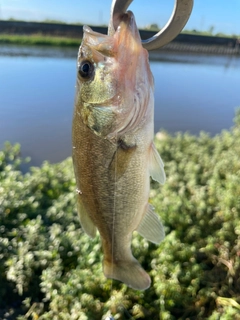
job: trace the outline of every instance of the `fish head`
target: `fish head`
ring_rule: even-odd
[[[77,89],[80,89],[79,98],[84,102],[91,104],[100,104],[104,103],[116,95],[116,77],[115,79],[116,68],[114,54],[114,43],[112,38],[102,34],[95,32],[88,26],[84,26],[84,34],[81,46],[80,47],[78,57],[78,64]]]
[[[93,31],[90,27],[84,26],[84,36],[79,50],[78,59],[77,92],[77,97],[76,104],[85,106],[84,116],[83,114],[84,121],[90,128],[94,127],[98,127],[98,132],[102,130],[110,137],[117,133],[122,133],[133,130],[144,120],[149,112],[149,101],[153,102],[153,78],[150,69],[148,59],[148,53],[142,46],[141,40],[134,16],[132,12],[128,12],[118,17],[119,25],[117,29],[113,35],[104,35]],[[101,126],[95,124],[99,117],[104,118]]]

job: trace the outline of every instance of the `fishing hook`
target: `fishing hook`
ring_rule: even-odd
[[[192,9],[194,0],[175,0],[174,9],[170,18],[164,28],[160,30],[157,34],[150,38],[145,40],[142,40],[142,44],[144,48],[148,50],[152,50],[157,49],[165,45],[174,39],[182,30],[186,24],[190,16]],[[113,0],[111,8],[111,16],[108,30],[108,34],[111,35],[115,32],[121,20],[121,15],[126,12],[127,9],[133,0]]]

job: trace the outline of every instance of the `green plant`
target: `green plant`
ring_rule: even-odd
[[[159,247],[134,234],[132,245],[134,254],[150,274],[152,281],[152,287],[145,292],[135,291],[116,281],[106,280],[102,272],[101,260],[102,256],[99,238],[91,240],[83,233],[77,216],[75,200],[75,186],[71,158],[58,164],[44,163],[41,168],[31,168],[30,172],[23,175],[19,169],[21,161],[19,145],[13,146],[7,144],[0,155],[0,318],[24,320],[31,319],[47,320],[70,319],[100,319],[111,312],[116,319],[224,319],[239,319],[240,290],[240,145],[240,110],[236,114],[234,127],[214,137],[201,133],[198,137],[179,133],[173,136],[163,132],[156,134],[156,145],[165,163],[167,183],[162,187],[152,182],[151,200],[165,225],[166,237]]]
[[[11,34],[0,34],[0,44],[8,44],[29,45],[53,46],[70,47],[79,47],[81,41],[80,39],[63,37],[55,36],[48,36],[40,34],[25,35]]]

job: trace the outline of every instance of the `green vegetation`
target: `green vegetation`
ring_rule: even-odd
[[[57,24],[69,24],[65,22],[60,20],[46,19],[40,22],[44,23]]]
[[[42,45],[68,47],[79,47],[80,43],[81,43],[81,39],[54,36],[48,36],[41,34],[20,35],[16,34],[0,34],[0,44],[7,44],[28,45]],[[188,34],[203,35],[214,36],[207,32],[191,31],[183,31],[183,33]],[[227,35],[220,34],[218,35],[215,36],[225,36]],[[157,31],[156,29],[152,28],[151,31]]]
[[[47,45],[51,46],[72,47],[79,47],[80,43],[81,43],[81,39],[53,36],[48,36],[41,34],[20,35],[16,34],[0,34],[0,44],[7,44],[28,45]],[[222,36],[227,37],[227,35],[221,34],[213,35],[208,32],[193,31],[189,31],[185,30],[187,31],[183,31],[183,33],[188,34],[202,35],[213,36],[213,37],[218,36]],[[154,31],[158,31],[156,29],[152,28],[148,30]],[[230,39],[233,36],[229,36]]]
[[[165,225],[166,237],[160,246],[151,244],[135,233],[132,245],[134,254],[151,276],[152,280],[152,287],[144,292],[135,291],[116,281],[106,280],[102,272],[101,262],[102,256],[99,238],[91,240],[82,232],[77,216],[75,200],[75,187],[71,159],[55,164],[44,163],[41,168],[31,168],[29,173],[23,174],[18,170],[21,163],[20,146],[7,144],[0,155],[0,319],[66,320],[89,319],[99,320],[110,311],[116,319],[171,319],[199,319],[220,320],[240,319],[240,142],[240,109],[236,115],[234,128],[212,138],[202,132],[199,137],[181,133],[171,136],[163,131],[156,136],[156,145],[165,163],[167,182],[162,188],[157,183],[152,183],[151,200]]]
[[[45,36],[41,34],[28,35],[6,34],[0,34],[0,44],[9,44],[30,45],[49,45],[54,46],[71,47],[79,47],[81,41],[80,39],[63,37],[49,36]]]
[[[233,35],[222,33],[213,33],[211,30],[211,29],[207,31],[201,31],[194,29],[192,30],[183,30],[182,33],[184,34],[197,35],[201,36],[218,37],[235,38],[239,38],[239,35],[233,34]]]
[[[74,38],[69,38],[65,36],[60,36],[62,37],[51,35],[47,36],[41,33],[37,34],[7,34],[9,33],[3,34],[0,33],[0,44],[6,44],[29,45],[47,45],[51,46],[72,47],[79,47],[80,43],[80,39]],[[181,32],[185,34],[204,36],[221,37],[235,38],[233,39],[240,38],[240,35],[229,35],[222,33],[214,33],[214,26],[211,26],[208,31],[201,31],[193,29],[194,30],[185,30]],[[39,23],[68,24],[63,21],[46,19]],[[144,29],[157,32],[159,28],[158,24],[154,23],[149,25]],[[12,18],[8,21],[14,21],[19,22]],[[79,23],[75,23],[75,25],[82,25],[80,22]],[[101,26],[108,27],[103,25]]]
[[[234,34],[226,34],[222,32],[217,32],[219,33],[214,32],[215,27],[213,26],[212,26],[207,30],[198,30],[194,29],[190,30],[185,29],[180,33],[186,34],[203,36],[220,37],[235,38],[239,38],[240,36],[240,35]],[[159,24],[153,23],[155,24],[151,24],[145,27],[144,29],[152,31],[159,31],[161,28],[157,25]]]
[[[214,28],[213,26],[208,29],[210,30],[198,30],[194,29],[190,30],[184,30],[180,33],[186,34],[203,36],[218,37],[236,38],[240,37],[239,36],[235,34],[232,35],[223,33],[214,33]],[[146,30],[158,32],[161,28],[157,25],[159,24],[154,23],[149,25],[144,28]]]

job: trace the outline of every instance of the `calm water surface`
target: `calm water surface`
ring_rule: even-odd
[[[23,156],[28,156],[32,158],[31,165],[39,165],[45,160],[56,162],[63,160],[71,154],[71,125],[75,91],[76,61],[77,49],[39,48],[19,47],[11,46],[1,46],[0,51],[0,148],[6,140],[21,143]],[[219,133],[223,129],[228,129],[232,126],[235,108],[240,106],[240,57],[222,57],[168,53],[151,54],[151,67],[155,80],[155,131],[164,129],[172,133],[179,131],[188,131],[196,135],[202,130],[206,131],[213,135]]]

